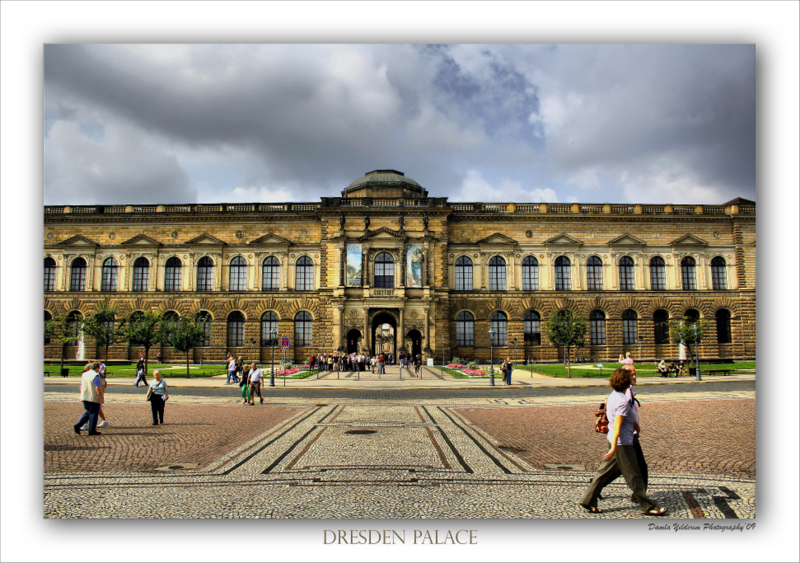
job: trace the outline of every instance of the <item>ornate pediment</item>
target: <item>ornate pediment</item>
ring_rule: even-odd
[[[401,241],[405,240],[407,237],[399,231],[392,230],[386,227],[381,227],[381,228],[371,231],[361,236],[356,240],[362,241],[378,239],[400,240]]]
[[[58,246],[83,247],[98,247],[99,244],[81,235],[77,235],[65,240],[58,244]]]
[[[582,246],[583,242],[576,238],[572,236],[565,233],[562,233],[545,241],[542,243],[546,245],[559,246]]]
[[[495,233],[485,238],[480,240],[475,244],[482,245],[518,245],[517,241],[507,236],[500,233]]]
[[[163,244],[150,237],[143,234],[141,234],[121,243],[122,246],[160,246]]]
[[[268,233],[258,238],[253,240],[248,243],[250,245],[273,246],[291,246],[292,242],[288,240],[273,233]]]
[[[201,234],[201,235],[190,240],[185,243],[187,245],[201,246],[205,245],[212,246],[224,246],[228,244],[206,233]]]
[[[669,244],[673,247],[703,247],[708,246],[708,242],[692,234],[689,234],[674,240]]]
[[[641,247],[646,245],[645,241],[627,233],[626,233],[608,242],[607,245],[611,246],[622,247]]]

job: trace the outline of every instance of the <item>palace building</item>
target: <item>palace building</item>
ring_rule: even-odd
[[[670,343],[664,322],[685,316],[708,319],[711,327],[700,348],[701,358],[746,359],[755,358],[755,202],[738,198],[722,205],[684,205],[544,203],[462,203],[428,195],[428,190],[396,170],[376,170],[353,182],[337,196],[306,203],[50,206],[44,208],[44,320],[67,312],[77,323],[103,302],[116,306],[122,319],[143,311],[160,311],[168,317],[202,317],[209,333],[205,345],[194,350],[194,360],[222,361],[228,353],[258,362],[270,362],[274,339],[289,337],[288,357],[297,362],[324,351],[407,352],[449,361],[452,356],[489,359],[491,334],[493,355],[554,362],[564,355],[548,341],[543,327],[548,318],[567,308],[590,321],[585,347],[576,352],[586,358],[614,361],[625,351],[638,360],[679,358],[679,346]],[[136,359],[143,349],[116,344],[108,353],[111,359]],[[164,343],[150,350],[151,360],[160,352],[165,361],[183,359]],[[59,359],[62,346],[45,342],[45,359]],[[104,356],[86,336],[82,348],[86,357]],[[66,358],[75,358],[80,349],[67,346]],[[276,359],[284,356],[279,344],[274,347]]]

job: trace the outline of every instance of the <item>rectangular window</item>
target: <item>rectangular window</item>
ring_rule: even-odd
[[[459,291],[473,291],[473,271],[472,266],[457,265],[455,268],[455,289]]]
[[[590,345],[605,345],[606,341],[605,320],[590,320]]]
[[[623,345],[633,345],[638,343],[638,320],[631,320],[623,319]]]
[[[651,290],[666,290],[666,286],[665,267],[662,265],[650,265],[650,278]]]
[[[149,278],[149,268],[143,267],[134,267],[133,276],[132,291],[147,291]]]
[[[471,321],[456,321],[456,345],[460,347],[470,346],[474,346],[474,323]]]

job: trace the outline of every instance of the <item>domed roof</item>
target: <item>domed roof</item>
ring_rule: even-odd
[[[427,190],[423,189],[416,181],[405,176],[403,172],[390,169],[381,169],[366,173],[362,178],[360,178],[351,183],[342,193],[343,197],[373,196],[378,194],[375,192],[385,189],[395,189],[400,188],[405,192],[405,196],[427,197]]]

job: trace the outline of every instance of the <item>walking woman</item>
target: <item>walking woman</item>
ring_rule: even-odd
[[[164,424],[164,409],[166,401],[169,397],[167,383],[162,379],[160,370],[156,369],[153,373],[154,380],[150,384],[148,393],[151,406],[153,420],[152,425]]]
[[[137,364],[136,373],[136,379],[134,385],[136,387],[138,387],[140,380],[144,385],[148,385],[145,375],[144,362],[143,357],[140,357]]]
[[[646,496],[646,485],[640,470],[634,445],[634,431],[638,431],[638,424],[635,420],[632,406],[633,400],[628,397],[626,392],[632,383],[632,370],[617,368],[611,376],[609,383],[614,390],[606,400],[606,413],[609,423],[608,441],[610,446],[580,502],[580,506],[592,513],[599,513],[603,511],[597,507],[598,498],[603,488],[617,478],[620,474],[624,476],[627,484],[632,490],[644,515],[661,516],[668,512]]]

